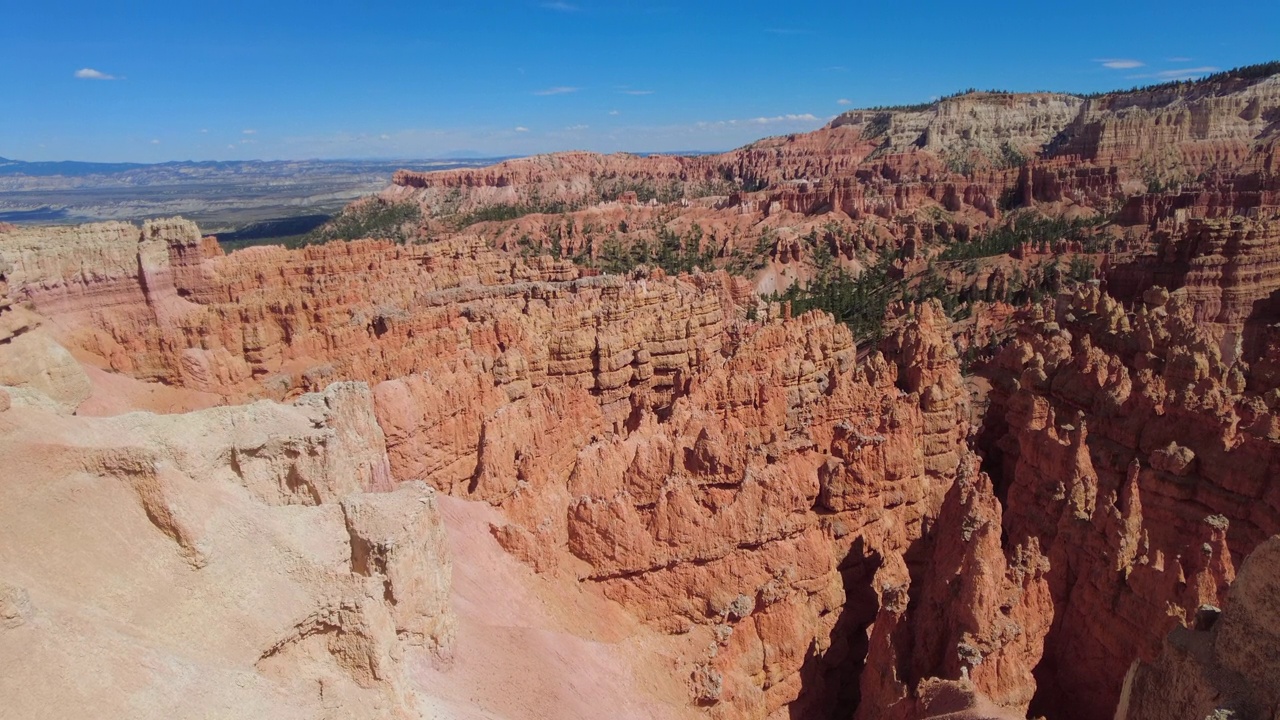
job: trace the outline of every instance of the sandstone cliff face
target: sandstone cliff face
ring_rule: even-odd
[[[337,243],[293,253],[268,247],[224,257],[190,251],[184,239],[170,242],[167,257],[154,259],[155,275],[174,280],[167,286],[145,274],[105,281],[114,289],[132,288],[134,302],[90,304],[76,296],[85,309],[70,309],[46,288],[67,286],[66,273],[15,274],[14,293],[44,312],[58,314],[68,340],[109,360],[117,370],[239,397],[248,392],[281,395],[316,389],[336,379],[359,378],[374,382],[435,368],[443,349],[475,346],[474,368],[486,373],[492,368],[509,394],[525,394],[551,376],[593,392],[607,407],[639,390],[670,398],[677,377],[715,353],[721,318],[741,294],[727,279],[679,281],[658,276],[637,285],[618,277],[586,277],[569,263],[535,259],[527,263],[493,252],[466,238],[436,246],[399,248],[383,242]],[[66,248],[50,237],[48,246],[68,256],[70,263],[90,261],[73,240]],[[98,293],[95,278],[76,277],[77,294]],[[131,246],[135,259],[149,250],[126,233],[120,244]],[[19,242],[20,238],[0,238],[0,247]],[[154,301],[140,290],[160,288]]]
[[[1273,130],[1274,110],[1280,102],[1280,78],[1273,77],[1254,82],[1235,80],[1134,93],[1107,95],[1086,101],[1067,132],[1054,144],[1055,155],[1076,155],[1091,162],[1116,164],[1136,162],[1143,170],[1163,179],[1189,179],[1206,170],[1234,171],[1249,160],[1255,142]]]
[[[1036,709],[1075,707],[1072,717],[1090,717],[1111,712],[1120,696],[1120,680],[1135,657],[1153,658],[1171,626],[1191,624],[1199,606],[1221,604],[1237,563],[1280,526],[1274,474],[1279,460],[1270,410],[1258,395],[1246,392],[1242,365],[1225,362],[1214,339],[1195,321],[1194,302],[1183,293],[1150,293],[1134,314],[1094,288],[1069,297],[1032,318],[1020,338],[1002,353],[993,372],[993,404],[988,416],[987,458],[1004,482],[998,490],[1007,498],[1004,527],[1011,543],[1035,540],[1050,560],[1049,583],[1055,610],[1040,668]]]
[[[920,148],[940,153],[974,150],[992,156],[1001,152],[1003,144],[1018,150],[1037,149],[1047,144],[1075,121],[1085,101],[1072,95],[1044,93],[1007,94],[995,93],[967,93],[940,101],[920,111],[859,110],[843,114],[830,123],[832,128],[848,126],[858,128],[863,136],[884,137],[884,152],[901,153]]]
[[[644,187],[680,208],[678,214],[694,213],[704,229],[721,230],[743,219],[803,229],[806,217],[846,224],[859,236],[885,235],[902,245],[913,226],[937,226],[943,213],[944,238],[985,229],[1013,207],[1041,207],[1052,213],[1110,213],[1127,203],[1122,222],[1132,227],[1170,218],[1173,208],[1187,210],[1191,217],[1229,217],[1245,208],[1275,207],[1276,112],[1280,112],[1280,76],[1257,79],[1229,78],[1203,83],[1084,98],[1061,94],[964,93],[920,108],[851,111],[815,132],[767,139],[722,155],[686,158],[568,153],[510,161],[482,170],[398,174],[385,199],[419,202],[430,214],[445,215],[489,205],[542,205],[554,201],[568,204],[574,218],[616,195],[607,188]],[[696,199],[708,195],[717,198],[714,212],[700,207]]]
[[[14,263],[0,256],[0,385],[8,386],[24,394],[32,392],[66,409],[74,409],[90,395],[90,383],[88,377],[67,351],[50,338],[47,332],[41,328],[44,319],[17,303],[10,296],[10,279],[17,280]]]
[[[1082,717],[1113,708],[1133,658],[1155,658],[1167,629],[1191,621],[1201,604],[1221,602],[1239,559],[1280,526],[1280,507],[1266,478],[1278,465],[1271,410],[1257,395],[1243,395],[1249,379],[1196,314],[1205,302],[1184,288],[1172,296],[1155,292],[1132,314],[1095,288],[1040,311],[997,360],[984,470],[967,446],[970,411],[944,318],[935,306],[922,305],[882,347],[860,362],[848,331],[820,314],[762,324],[742,321],[738,282],[721,276],[584,277],[565,262],[513,260],[465,240],[405,248],[370,242],[182,258],[180,238],[159,268],[187,308],[160,321],[149,305],[67,312],[58,331],[112,357],[128,347],[130,362],[229,397],[290,396],[324,381],[354,379],[377,382],[372,391],[346,386],[296,401],[327,433],[261,434],[288,421],[273,404],[204,411],[190,439],[151,440],[159,430],[131,429],[135,436],[176,449],[177,472],[238,485],[259,503],[338,508],[351,539],[350,573],[383,580],[397,637],[440,647],[438,582],[414,574],[436,555],[380,537],[406,507],[400,500],[352,495],[421,480],[446,493],[486,501],[502,512],[489,529],[500,546],[541,573],[576,576],[658,632],[678,638],[674,672],[686,683],[688,699],[718,717],[764,717],[777,712],[907,718],[926,716],[954,691],[1015,713],[1044,712],[1060,718],[1069,696]],[[188,564],[208,564],[208,552],[178,511],[154,510]],[[68,307],[22,285],[10,291],[39,308]]]
[[[1267,326],[1280,316],[1275,298],[1280,280],[1280,216],[1248,218],[1237,216],[1232,218],[1214,219],[1193,218],[1157,230],[1154,239],[1158,244],[1154,252],[1114,268],[1108,275],[1110,292],[1117,297],[1132,302],[1140,299],[1142,293],[1156,287],[1177,290],[1192,309],[1193,320],[1219,341],[1221,351],[1228,360],[1241,359],[1254,363],[1265,351]]]
[[[353,389],[300,397],[296,406],[340,427],[316,438],[261,433],[283,422],[269,403],[246,406],[263,420],[236,421],[238,410],[214,409],[195,415],[235,429],[225,448],[202,429],[178,443],[185,471],[240,485],[262,504],[339,506],[351,539],[351,573],[389,581],[390,618],[400,636],[437,643],[430,582],[414,575],[422,553],[378,538],[381,528],[401,525],[402,500],[351,495],[421,480],[449,494],[486,501],[503,511],[492,535],[509,552],[545,574],[573,573],[659,632],[679,637],[676,672],[688,686],[688,699],[719,717],[763,717],[791,706],[825,713],[853,708],[867,629],[882,610],[869,582],[887,569],[919,563],[966,525],[960,514],[993,512],[990,485],[977,484],[953,500],[956,474],[976,463],[966,445],[969,411],[940,309],[921,305],[884,347],[859,364],[849,330],[816,313],[783,322],[746,323],[737,299],[751,295],[726,275],[585,277],[565,262],[515,260],[465,240],[402,248],[374,242],[338,243],[293,252],[267,248],[221,257],[175,237],[156,273],[169,278],[184,312],[161,315],[132,305],[64,313],[60,332],[121,366],[234,398],[284,396],[338,379],[377,382],[372,391]],[[917,681],[937,676],[960,681],[977,661],[959,661],[956,647],[977,643],[983,656],[1031,658],[1037,649],[1012,640],[985,609],[966,619],[941,608],[947,634],[905,639],[924,644],[899,686],[861,691],[883,703],[915,703]],[[987,544],[951,564],[950,574],[971,562],[996,568],[968,591],[1020,598],[1039,570],[1009,569],[999,547]],[[975,687],[1006,707],[1026,707],[1029,679],[974,675]],[[38,292],[55,284],[29,277],[13,291],[39,309],[71,307]],[[958,580],[944,572],[918,585],[900,576],[903,593],[930,596]],[[199,561],[204,551],[190,538],[183,550]],[[361,411],[371,398],[377,423]]]
[[[424,658],[458,652],[436,504],[443,503],[469,535],[448,538],[456,551],[500,565],[476,548],[501,549],[544,583],[627,626],[626,647],[661,655],[678,704],[717,718],[1102,717],[1174,682],[1196,703],[1213,687],[1254,708],[1271,697],[1221,687],[1210,658],[1176,628],[1206,624],[1204,606],[1226,604],[1236,568],[1280,528],[1280,390],[1274,161],[1275,79],[1215,89],[1102,97],[963,95],[921,110],[850,113],[817,133],[769,139],[718,157],[684,158],[568,154],[519,160],[480,170],[400,174],[383,199],[416,202],[439,217],[496,204],[593,206],[450,230],[442,240],[402,246],[367,240],[296,249],[256,248],[225,256],[185,220],[40,231],[0,228],[0,384],[0,443],[56,459],[31,471],[36,484],[89,475],[94,494],[167,552],[164,568],[116,568],[162,587],[181,569],[208,607],[183,616],[214,623],[241,617],[213,588],[208,570],[258,542],[269,548],[245,574],[253,596],[287,596],[253,625],[254,650],[222,637],[227,663],[264,689],[244,706],[266,712],[312,694],[298,678],[317,678],[333,714],[352,701],[376,714],[413,713],[430,696],[417,681],[459,684]],[[937,304],[892,305],[885,342],[864,348],[826,314],[799,315],[759,301],[754,289],[782,287],[824,242],[834,261],[856,271],[871,251],[902,248],[901,271],[925,267],[930,242],[969,238],[1020,202],[1064,217],[1113,216],[1099,283],[1018,312],[997,304],[975,322],[965,349],[1008,338],[985,371],[993,389],[979,435],[948,319]],[[693,230],[722,265],[737,249],[767,247],[768,259],[755,283],[720,272],[603,274],[565,260],[519,255],[537,244],[571,257],[602,252],[601,237]],[[65,416],[88,392],[77,357],[242,404],[166,420],[129,416],[98,421]],[[31,569],[34,580],[0,586],[0,621],[18,629],[71,600],[59,582]],[[475,570],[465,602],[471,636],[586,649],[575,640],[495,631],[515,621],[482,605],[503,587]],[[94,588],[109,582],[85,569],[134,557],[109,545],[65,574]],[[1270,609],[1239,599],[1249,618],[1213,631],[1226,648]],[[685,197],[642,204],[629,185],[680,186]],[[983,282],[1004,287],[1030,250],[1021,248]],[[71,646],[61,635],[0,635],[29,645]],[[119,594],[94,589],[112,616],[129,610]],[[49,513],[83,513],[73,496],[49,499]],[[33,439],[41,422],[60,435],[50,450]],[[211,513],[200,503],[225,495],[235,501]],[[209,529],[264,526],[247,537]],[[1256,570],[1239,592],[1258,597]],[[1181,190],[1147,191],[1175,179]]]
[[[369,388],[349,383],[288,406],[265,403],[164,417],[141,413],[98,419],[64,416],[23,395],[0,414],[0,445],[9,461],[2,484],[0,562],[0,686],[8,711],[27,718],[75,714],[90,706],[101,716],[204,717],[211,711],[278,717],[419,717],[429,699],[413,692],[405,653],[447,655],[452,649],[454,620],[449,606],[450,566],[432,489],[420,483],[404,484],[392,493],[372,495],[385,475],[386,457],[374,424]]]

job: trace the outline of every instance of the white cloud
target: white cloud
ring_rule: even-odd
[[[202,129],[199,132],[203,134],[206,134],[210,131],[206,128]]]
[[[1175,69],[1157,72],[1147,76],[1163,80],[1184,80],[1196,78],[1211,73],[1219,71],[1220,68],[1213,66],[1202,66],[1200,67]]]
[[[74,72],[74,77],[79,79],[102,80],[114,80],[118,79],[116,76],[102,72],[98,70],[90,68],[84,68]]]
[[[620,111],[615,109],[616,110],[612,110],[607,113],[611,116],[617,116],[621,114]]]
[[[247,135],[253,135],[257,133],[257,129],[246,129],[242,131],[242,134]]]
[[[1171,57],[1165,59],[1169,62],[1180,63],[1185,62],[1189,62],[1193,59],[1189,57],[1179,56]]]
[[[541,4],[541,7],[560,12],[575,12],[579,10],[577,6],[566,2],[558,1],[553,2],[545,2]]]
[[[574,132],[578,132],[583,131],[589,129],[590,126],[585,124],[579,124],[565,127],[566,131]]]
[[[846,106],[852,104],[851,100],[845,98],[841,98],[835,102],[839,105]]]
[[[1183,68],[1126,76],[1130,79],[1152,79],[1160,81],[1179,81],[1195,79],[1220,70],[1217,66],[1200,66],[1202,67]]]
[[[525,133],[529,132],[529,128],[522,126],[518,126],[513,130],[518,133]]]
[[[652,95],[656,91],[650,90],[639,90],[628,89],[619,91],[623,94],[635,96],[641,96]]]
[[[789,36],[810,34],[810,31],[802,29],[790,28],[767,28],[765,32],[772,34]]]
[[[1146,64],[1134,59],[1113,58],[1111,59],[1103,59],[1095,60],[1105,67],[1111,69],[1132,69],[1142,67]]]
[[[391,138],[389,134],[383,133],[384,134],[380,134],[379,139],[382,140],[390,140]]]
[[[568,86],[557,86],[536,91],[532,94],[540,96],[547,96],[565,94],[567,94],[576,92],[581,88]]]
[[[764,125],[792,122],[818,122],[819,118],[809,113],[803,114],[789,114],[771,117],[759,117],[750,119],[748,122],[755,124]]]
[[[790,114],[768,117],[760,117],[745,119],[739,119],[715,121],[705,121],[696,123],[695,127],[703,129],[712,128],[721,128],[752,125],[765,126],[781,124],[804,124],[820,122],[820,118],[810,113]]]
[[[162,142],[158,139],[152,139],[149,144],[158,145]]]

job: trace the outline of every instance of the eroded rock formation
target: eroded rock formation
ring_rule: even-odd
[[[647,699],[631,716],[896,718],[1156,716],[1160,708],[1275,714],[1265,637],[1273,536],[1280,532],[1280,359],[1274,121],[1280,79],[1237,79],[1096,98],[970,92],[920,108],[850,112],[816,133],[768,139],[726,155],[692,158],[561,154],[442,174],[401,173],[376,202],[413,202],[429,212],[414,244],[367,240],[224,253],[182,219],[46,230],[0,227],[0,452],[19,458],[0,505],[0,646],[41,662],[7,667],[0,683],[36,683],[32,674],[86,645],[113,662],[111,683],[152,688],[127,701],[94,684],[65,697],[26,693],[23,708],[104,702],[120,714],[169,713],[184,692],[220,697],[249,714],[393,717],[466,710],[511,717],[547,711],[585,718],[632,692]],[[757,297],[804,278],[806,262],[858,270],[888,247],[900,276],[929,268],[942,243],[968,240],[1018,205],[1055,217],[1111,217],[1090,239],[1019,248],[980,269],[982,294],[959,349],[989,348],[987,409],[974,404],[949,317],[939,302],[890,302],[882,342],[860,342],[833,318]],[[228,404],[179,415],[74,416],[127,375]],[[700,270],[678,275],[647,267],[609,275],[590,263],[616,236],[669,237],[697,237]],[[1066,251],[1090,257],[1065,294],[1006,305],[1023,270]],[[602,658],[645,682],[589,674],[549,681],[551,701],[520,687],[504,702],[479,678],[489,666],[542,681],[551,668],[568,676]],[[497,205],[516,205],[525,216],[445,229],[443,220]],[[495,658],[482,648],[498,639],[530,646],[529,658]],[[542,608],[533,621],[494,598],[507,591]],[[210,651],[192,660],[180,651],[206,625]],[[463,588],[450,589],[451,552],[467,559]],[[747,250],[751,279],[724,271]],[[107,616],[111,631],[83,630]]]
[[[1116,715],[1119,720],[1139,720],[1143,718],[1204,717],[1271,718],[1280,710],[1280,670],[1275,617],[1280,611],[1280,538],[1272,538],[1258,547],[1245,562],[1226,599],[1225,607],[1201,606],[1193,626],[1176,628],[1168,637],[1159,656],[1151,661],[1136,661],[1125,680],[1124,694]]]
[[[112,418],[75,418],[24,393],[0,414],[0,447],[7,458],[2,503],[0,686],[8,711],[22,717],[45,717],[91,707],[104,716],[203,717],[212,708],[271,717],[419,717],[428,705],[408,678],[407,653],[414,643],[442,658],[452,649],[454,619],[449,605],[450,571],[433,490],[422,483],[405,484],[385,495],[386,457],[378,439],[368,387],[346,383],[286,406],[269,402],[169,416],[135,413]],[[368,547],[383,555],[371,566]]]

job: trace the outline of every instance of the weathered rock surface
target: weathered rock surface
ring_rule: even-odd
[[[280,425],[280,406],[267,403],[195,413],[233,431],[223,444],[204,426],[182,442],[182,472],[227,479],[268,505],[341,505],[350,537],[349,562],[357,575],[382,576],[390,626],[404,640],[434,646],[449,634],[433,621],[440,598],[419,589],[423,536],[394,529],[405,502],[393,496],[350,500],[351,494],[415,480],[501,508],[505,520],[492,526],[493,537],[507,550],[543,572],[575,574],[655,630],[680,637],[675,673],[687,682],[689,697],[724,717],[765,717],[798,702],[824,712],[851,706],[866,642],[858,638],[877,616],[875,599],[849,600],[885,564],[917,563],[937,541],[930,534],[961,467],[975,462],[965,444],[969,412],[940,310],[926,304],[862,364],[848,330],[817,314],[761,324],[744,322],[739,282],[718,273],[677,278],[585,276],[567,263],[517,260],[464,240],[400,248],[375,242],[338,243],[291,252],[269,248],[233,254],[187,253],[197,233],[185,233],[152,266],[172,283],[183,312],[161,313],[129,304],[82,311],[70,297],[40,294],[57,283],[30,275],[14,292],[38,308],[59,311],[62,336],[128,370],[240,399],[260,395],[286,397],[334,380],[370,381],[376,422],[351,408],[367,406],[369,392],[353,384],[298,398],[294,409],[338,430],[284,435],[261,429]],[[915,676],[961,678],[961,666],[944,662],[970,634],[999,635],[985,617],[968,622],[915,662]],[[1026,689],[998,693],[1000,704],[1025,705]],[[124,231],[114,242],[145,252],[145,242]],[[185,551],[200,563],[204,552],[188,537]],[[366,449],[385,440],[389,463]],[[369,508],[382,508],[381,520],[363,517]],[[227,420],[248,412],[254,421]]]
[[[418,233],[434,237],[447,217],[498,204],[569,210],[480,224],[414,245],[363,240],[301,249],[257,248],[226,255],[185,220],[47,230],[0,228],[0,383],[0,441],[25,464],[5,493],[40,501],[15,512],[14,543],[0,545],[0,640],[54,659],[90,636],[110,658],[150,657],[141,672],[169,673],[139,713],[161,713],[183,687],[198,694],[240,677],[245,712],[342,715],[350,702],[374,717],[448,709],[451,713],[592,715],[591,695],[633,717],[695,712],[721,718],[1105,717],[1116,709],[1145,718],[1142,698],[1174,686],[1187,707],[1275,713],[1265,674],[1271,659],[1244,635],[1265,636],[1268,538],[1280,531],[1280,331],[1275,115],[1280,80],[1272,76],[1102,96],[964,94],[926,107],[849,113],[816,133],[764,140],[727,155],[693,158],[561,154],[445,173],[401,173],[379,201],[416,202],[435,216]],[[900,250],[895,272],[928,268],[933,241],[970,238],[1018,204],[1058,217],[1112,216],[1084,273],[1104,280],[1018,312],[999,304],[1027,262],[1081,245],[1015,249],[1008,263],[983,269],[992,300],[959,349],[1005,344],[985,368],[991,400],[979,433],[949,320],[936,303],[891,306],[886,340],[863,348],[831,317],[763,303],[755,296],[805,278],[803,267],[825,245],[831,263],[854,270],[881,248]],[[672,278],[658,269],[611,275],[526,250],[585,258],[672,233],[697,238],[699,256],[725,266],[747,249],[767,256],[752,281],[708,269]],[[76,359],[238,404],[179,416],[69,417],[107,383]],[[204,666],[173,679],[187,628],[220,623],[249,627],[234,637],[221,625]],[[627,673],[574,672],[607,661],[644,679],[646,702],[623,708]],[[499,701],[479,678],[494,667],[537,702]],[[448,546],[468,560],[467,592],[450,595]],[[506,589],[543,604],[535,622],[498,595]],[[1205,626],[1209,605],[1227,609],[1208,637],[1177,628]],[[1214,648],[1244,648],[1229,680]],[[485,642],[531,648],[528,658],[497,657]],[[106,616],[117,635],[67,633]],[[32,518],[72,515],[76,534]],[[70,698],[89,703],[108,691],[95,685]],[[86,549],[79,536],[118,533]],[[232,559],[258,552],[232,579]],[[110,508],[113,527],[85,508]],[[131,588],[155,589],[136,608]]]
[[[1125,681],[1124,693],[1116,715],[1117,720],[1142,720],[1148,718],[1203,718],[1230,717],[1245,720],[1273,718],[1280,709],[1280,641],[1275,620],[1280,611],[1280,538],[1273,538],[1259,546],[1244,563],[1222,609],[1206,605],[1198,611],[1195,626],[1176,628],[1166,639],[1160,655],[1150,661],[1136,660]]]
[[[1259,396],[1246,392],[1245,366],[1225,360],[1208,330],[1195,321],[1194,302],[1184,292],[1148,294],[1151,302],[1130,313],[1096,288],[1061,298],[1056,307],[1036,310],[1018,339],[1005,350],[992,371],[993,403],[987,419],[988,459],[999,472],[1006,501],[1004,528],[1009,543],[1037,542],[1050,562],[1048,577],[1055,611],[1039,669],[1036,709],[1074,707],[1068,716],[1089,717],[1112,711],[1120,697],[1120,681],[1135,658],[1153,659],[1171,627],[1192,624],[1201,605],[1220,605],[1239,561],[1280,528],[1280,497],[1273,479],[1280,457],[1270,410]]]
[[[33,406],[13,407],[0,415],[0,447],[7,464],[0,491],[0,694],[14,717],[67,717],[90,707],[102,717],[207,717],[209,712],[278,717],[419,717],[430,707],[430,698],[413,692],[398,627],[429,639],[439,654],[451,650],[453,615],[447,604],[451,575],[431,489],[408,484],[392,494],[376,495],[378,476],[344,440],[374,425],[369,389],[352,383],[288,406],[269,403],[166,416],[135,413],[112,418],[77,418]],[[370,568],[358,551],[366,545],[383,547],[396,544],[395,561]],[[369,435],[364,453],[385,476],[385,450]],[[359,519],[344,523],[344,507]]]

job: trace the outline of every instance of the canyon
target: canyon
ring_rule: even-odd
[[[0,226],[0,443],[10,461],[0,487],[0,692],[24,718],[94,706],[103,717],[408,717],[1017,718],[1276,717],[1280,709],[1276,592],[1280,527],[1280,206],[1280,75],[1245,68],[1201,81],[1105,95],[963,93],[919,107],[849,111],[814,133],[767,139],[725,154],[694,157],[568,153],[511,160],[486,168],[396,173],[389,186],[343,211],[356,220],[399,205],[416,208],[397,236],[226,251],[184,218],[60,227]],[[882,274],[876,333],[803,303],[805,290]],[[1017,235],[1005,252],[958,254],[1029,218],[1071,233]]]

